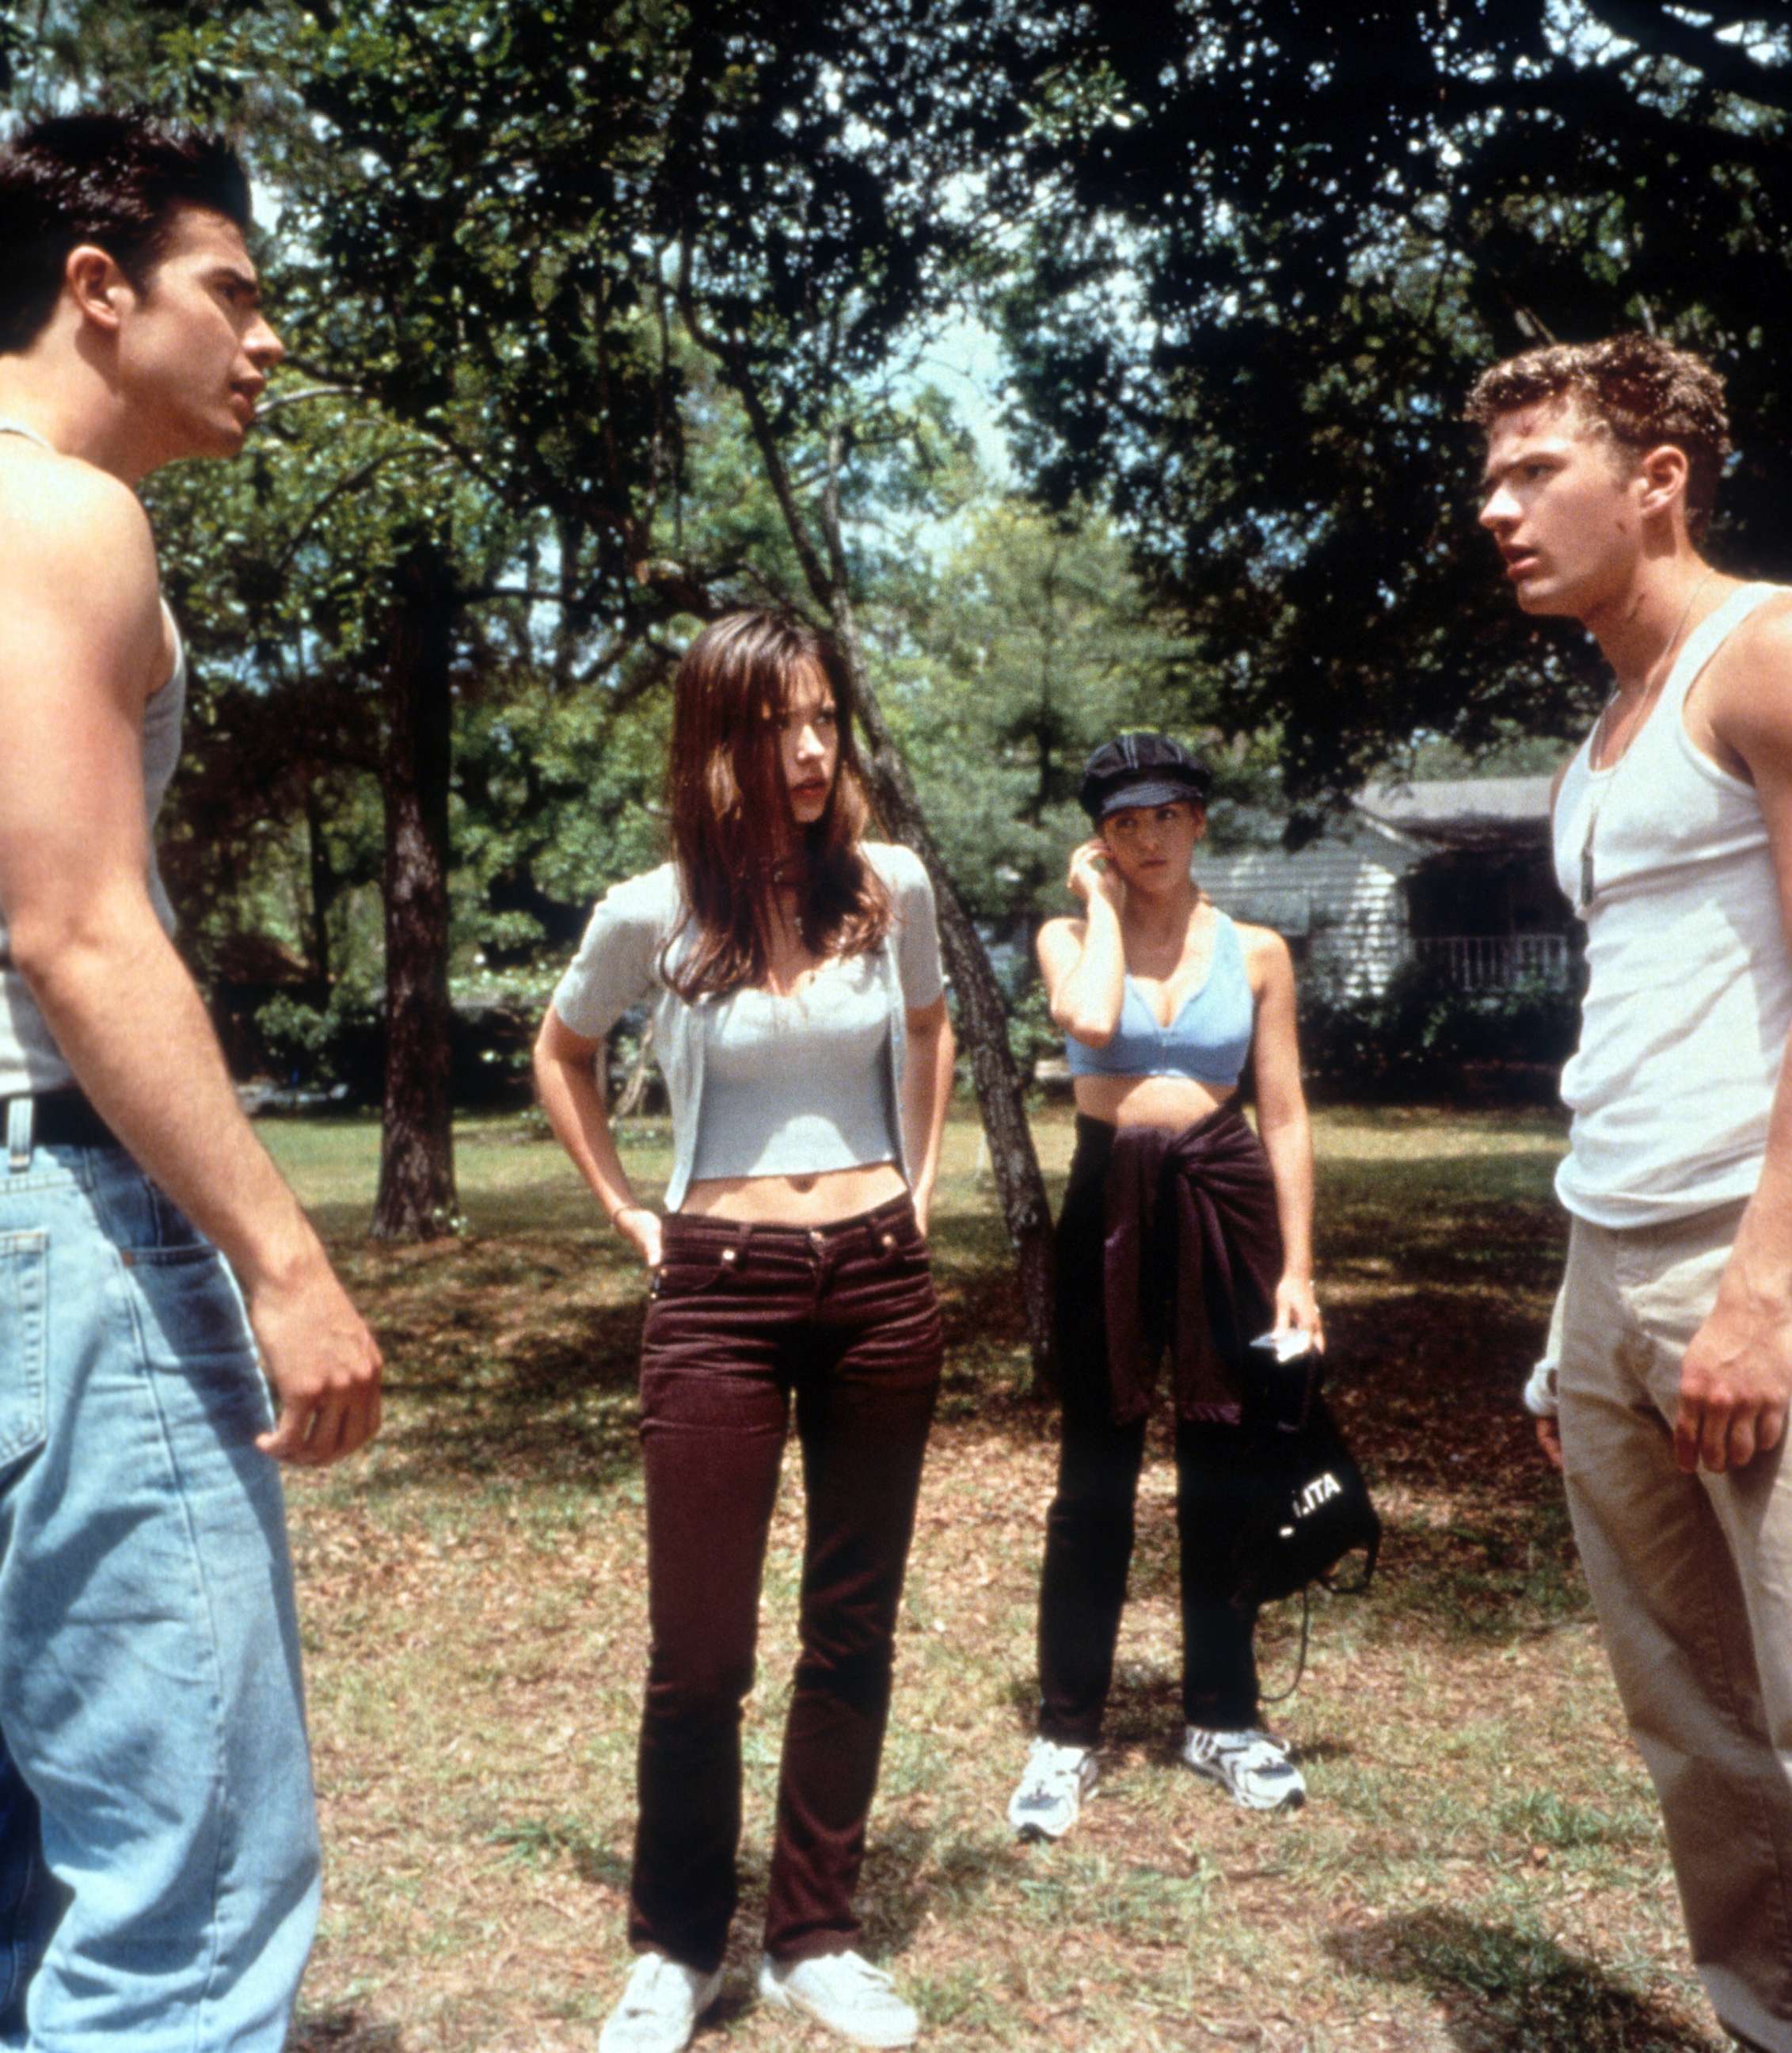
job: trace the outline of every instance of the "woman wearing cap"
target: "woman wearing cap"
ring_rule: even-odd
[[[1072,853],[1067,880],[1085,916],[1047,922],[1037,945],[1053,1019],[1066,1034],[1077,1109],[1076,1150],[1057,1231],[1057,1337],[1064,1412],[1059,1485],[1048,1519],[1039,1616],[1040,1726],[1008,1816],[1023,1836],[1060,1837],[1097,1777],[1096,1752],[1132,1549],[1134,1501],[1160,1355],[1173,1363],[1183,1649],[1183,1762],[1251,1809],[1292,1809],[1304,1801],[1304,1781],[1286,1746],[1260,1726],[1253,1611],[1230,1602],[1234,1551],[1251,1498],[1237,1486],[1247,1450],[1242,1415],[1248,1348],[1269,1327],[1323,1345],[1312,1282],[1312,1154],[1297,1054],[1292,962],[1278,935],[1229,920],[1193,883],[1190,861],[1206,828],[1206,767],[1168,736],[1129,733],[1102,746],[1088,760],[1080,795],[1096,832]],[[1261,1140],[1235,1101],[1245,1060],[1252,1062]]]
[[[736,1885],[742,1702],[751,1681],[761,1570],[793,1395],[807,1494],[798,1658],[785,1737],[759,1992],[865,2046],[908,2045],[916,2014],[859,1954],[853,1903],[888,1703],[894,1627],[942,1352],[924,1234],[953,1061],[929,883],[909,851],[861,839],[869,807],[853,741],[851,677],[829,640],[772,614],[747,612],[713,622],[690,646],[676,677],[669,782],[673,861],[615,887],[598,906],[539,1035],[535,1074],[547,1116],[608,1215],[653,1275],[641,1380],[651,1645],[641,1734],[629,1937],[641,1955],[599,2041],[602,2053],[677,2053],[717,1994]],[[609,1028],[633,1003],[649,996],[672,1107],[675,1155],[664,1216],[637,1201],[619,1161],[592,1067]]]

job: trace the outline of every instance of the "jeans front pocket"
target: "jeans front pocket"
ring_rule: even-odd
[[[0,1468],[10,1466],[42,1447],[47,1431],[46,1351],[46,1279],[49,1235],[42,1228],[0,1233]]]
[[[657,1299],[685,1298],[712,1290],[727,1271],[720,1262],[669,1258],[655,1270],[651,1294]]]
[[[99,1159],[93,1167],[92,1189],[92,1212],[101,1235],[130,1261],[140,1256],[154,1259],[194,1259],[210,1254],[212,1247],[179,1208],[127,1157],[120,1154]]]
[[[887,1236],[892,1263],[901,1272],[931,1274],[931,1244],[912,1218],[899,1224],[893,1235]]]
[[[692,1231],[678,1215],[671,1215],[665,1223],[661,1262],[653,1271],[650,1294],[654,1301],[682,1299],[708,1293],[725,1280],[731,1280],[739,1272],[743,1258],[744,1239],[733,1235],[722,1236],[707,1231]]]
[[[121,1250],[124,1290],[145,1368],[154,1378],[168,1378],[187,1394],[182,1400],[229,1443],[254,1437],[273,1423],[269,1394],[240,1297],[221,1254],[202,1240],[192,1246]],[[165,1405],[174,1401],[165,1394],[158,1399]]]

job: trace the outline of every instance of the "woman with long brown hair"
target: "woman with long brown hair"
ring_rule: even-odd
[[[599,904],[539,1031],[535,1071],[547,1116],[608,1215],[653,1275],[641,1367],[651,1647],[641,1734],[629,1935],[640,1956],[600,2040],[601,2053],[677,2053],[716,1994],[735,1890],[741,1705],[751,1682],[761,1568],[793,1398],[807,1496],[798,1659],[783,1752],[759,1992],[868,2046],[909,2044],[916,2014],[859,1954],[853,1901],[888,1710],[895,1622],[942,1351],[924,1233],[953,1062],[929,883],[908,850],[863,839],[869,811],[853,740],[851,674],[829,639],[777,614],[753,611],[712,623],[679,665],[669,779],[672,860],[616,886]],[[593,1064],[613,1023],[647,997],[672,1106],[675,1156],[662,1215],[638,1201],[619,1162]]]

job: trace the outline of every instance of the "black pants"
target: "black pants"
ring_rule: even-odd
[[[673,1215],[665,1222],[664,1258],[644,1337],[641,1400],[648,1523],[651,1655],[639,1753],[639,1809],[632,1890],[630,1939],[706,1972],[720,1965],[733,1907],[741,1798],[739,1717],[752,1678],[761,1572],[793,1400],[802,1453],[807,1513],[800,1616],[801,1647],[784,1745],[764,1943],[774,1957],[789,1960],[853,1946],[860,1930],[852,1907],[889,1702],[895,1624],[941,1360],[941,1330],[925,1246],[906,1195],[850,1221],[815,1231]]]
[[[1135,1502],[1146,1436],[1146,1422],[1115,1423],[1101,1297],[1105,1168],[1113,1132],[1095,1120],[1079,1118],[1077,1146],[1057,1230],[1057,1344],[1064,1407],[1058,1488],[1049,1517],[1038,1622],[1041,1735],[1064,1744],[1096,1744],[1111,1678],[1134,1540]],[[1251,1725],[1259,1715],[1259,1690],[1253,1647],[1257,1611],[1228,1601],[1234,1547],[1255,1494],[1243,1486],[1247,1439],[1241,1425],[1180,1420],[1176,1432],[1184,1715],[1189,1723],[1230,1729]]]
[[[1066,1407],[1057,1496],[1049,1513],[1038,1625],[1041,1735],[1064,1744],[1096,1745],[1110,1683],[1134,1540],[1134,1505],[1146,1434],[1145,1422],[1117,1427],[1106,1413]],[[1228,1603],[1225,1587],[1229,1553],[1252,1499],[1239,1488],[1241,1428],[1179,1423],[1176,1439],[1183,1665],[1182,1707],[1187,1723],[1228,1729],[1250,1726],[1258,1716],[1258,1686],[1253,1648],[1256,1612]]]

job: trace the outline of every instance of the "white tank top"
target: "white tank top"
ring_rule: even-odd
[[[27,986],[10,962],[3,910],[0,910],[0,1097],[53,1090],[72,1082],[73,1074],[60,1052]],[[146,703],[143,729],[142,759],[146,826],[151,832],[179,757],[181,724],[188,678],[184,649],[169,614],[176,657],[170,677]],[[151,842],[146,879],[153,905],[163,928],[172,934],[175,919],[157,867]],[[42,437],[22,426],[0,419],[0,431],[41,443]]]
[[[1735,592],[1689,636],[1653,709],[1615,766],[1593,770],[1590,736],[1566,771],[1554,811],[1554,854],[1558,883],[1586,921],[1589,979],[1578,1047],[1563,1072],[1562,1096],[1571,1111],[1570,1151],[1557,1172],[1557,1195],[1571,1214],[1615,1229],[1670,1221],[1752,1195],[1762,1168],[1769,1112],[1792,1015],[1792,977],[1765,822],[1754,788],[1704,755],[1686,732],[1683,712],[1688,690],[1731,632],[1782,587],[1753,583]],[[1582,903],[1590,869],[1592,901]]]

